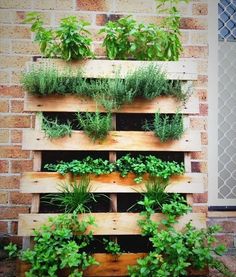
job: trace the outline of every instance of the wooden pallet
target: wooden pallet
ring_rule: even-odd
[[[81,176],[77,176],[76,179],[70,174],[62,175],[58,173],[54,172],[28,172],[22,174],[20,189],[22,193],[61,193],[61,186],[66,183],[67,184],[73,180],[79,182]],[[147,174],[143,177],[144,181],[138,184],[134,182],[135,174],[129,173],[127,177],[121,177],[119,173],[115,172],[107,175],[98,175],[100,176],[91,175],[89,176],[90,180],[90,191],[93,193],[130,193],[145,192],[145,182],[148,178]],[[166,192],[173,193],[202,193],[204,192],[203,179],[202,175],[198,173],[189,173],[182,175],[176,176],[172,176],[166,189]]]
[[[133,104],[125,105],[112,115],[113,125],[113,130],[103,142],[93,142],[81,131],[73,131],[72,136],[59,139],[49,140],[40,129],[39,120],[36,116],[35,130],[25,130],[23,136],[23,149],[34,150],[34,172],[27,172],[22,174],[20,189],[22,193],[29,193],[33,195],[31,214],[23,214],[19,215],[18,234],[24,237],[24,247],[29,246],[29,237],[33,237],[33,230],[38,228],[47,221],[49,216],[56,216],[56,214],[39,214],[40,198],[40,193],[60,193],[60,183],[72,181],[72,174],[61,175],[57,173],[41,172],[41,151],[45,150],[56,151],[64,150],[75,151],[109,151],[109,158],[110,162],[116,161],[116,151],[173,151],[184,152],[184,160],[186,172],[183,176],[172,176],[166,191],[173,193],[177,192],[187,194],[187,200],[191,205],[192,199],[192,193],[204,193],[203,178],[200,173],[191,173],[190,159],[189,152],[201,150],[200,133],[187,129],[188,125],[186,123],[186,131],[181,140],[162,143],[154,136],[152,132],[116,131],[116,113],[125,113],[130,114],[135,113],[152,114],[158,111],[162,113],[175,113],[177,109],[185,115],[199,113],[199,105],[197,96],[193,96],[183,105],[171,97],[161,97],[151,100],[136,99]],[[145,181],[148,176],[144,176],[144,182],[137,185],[133,180],[135,175],[130,174],[125,178],[120,177],[116,171],[108,175],[90,176],[91,184],[91,192],[98,193],[109,193],[111,200],[109,213],[93,213],[97,226],[91,228],[95,235],[109,235],[113,236],[124,235],[140,235],[140,229],[136,222],[141,216],[136,213],[117,213],[117,193],[135,193],[145,190]],[[36,63],[28,63],[29,67],[36,66],[55,67],[61,72],[70,69],[71,76],[81,68],[85,77],[92,78],[115,78],[118,69],[121,73],[122,78],[139,67],[147,65],[151,62],[125,61],[91,60],[68,63],[57,59],[51,60],[41,59]],[[102,107],[97,107],[94,101],[90,98],[73,96],[74,95],[38,97],[27,94],[25,101],[25,111],[38,112],[69,112],[86,111],[93,112],[97,109],[104,111]],[[102,264],[91,267],[85,272],[83,276],[127,276],[127,265],[134,265],[137,259],[146,255],[145,253],[125,253],[117,257],[102,253],[95,253],[95,258]],[[196,63],[183,61],[179,62],[154,62],[166,72],[166,76],[170,79],[188,81],[197,80],[197,74]],[[180,230],[190,219],[193,223],[198,229],[206,227],[206,218],[204,213],[190,213],[179,218],[176,228]],[[28,268],[26,264],[22,264],[20,276],[23,277]],[[159,221],[165,217],[161,214],[154,214],[153,219]],[[192,275],[204,274],[199,271],[192,271]],[[89,214],[82,214],[79,218],[86,218]],[[61,276],[66,276],[63,272]]]

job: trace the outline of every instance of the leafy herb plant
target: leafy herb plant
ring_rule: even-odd
[[[134,277],[156,276],[161,277],[171,276],[178,277],[187,276],[187,270],[190,266],[196,269],[202,269],[209,265],[215,268],[216,258],[211,254],[221,255],[224,251],[224,246],[222,245],[215,246],[217,241],[215,235],[219,230],[219,226],[212,226],[204,230],[204,229],[199,230],[194,227],[190,220],[180,232],[175,229],[175,224],[178,222],[176,217],[186,214],[190,209],[190,208],[180,195],[176,195],[170,203],[162,205],[162,212],[167,217],[160,222],[153,221],[151,217],[155,211],[153,205],[155,201],[146,196],[139,203],[145,209],[142,213],[143,219],[139,220],[139,224],[141,228],[143,236],[147,236],[153,247],[152,251],[145,257],[137,260],[137,265],[129,267],[129,276]]]
[[[59,94],[63,95],[68,94],[73,94],[79,96],[87,96],[93,98],[97,103],[103,105],[106,111],[118,110],[122,105],[132,103],[136,97],[142,97],[148,99],[152,99],[158,96],[165,95],[173,96],[178,100],[183,102],[186,101],[189,96],[189,89],[187,86],[184,90],[181,82],[176,80],[171,81],[167,80],[166,75],[160,68],[152,64],[148,66],[139,68],[132,73],[131,73],[124,79],[120,78],[119,71],[114,79],[84,79],[81,70],[72,75],[70,71],[58,72],[55,68],[45,67],[34,67],[28,72],[24,73],[21,82],[25,90],[35,95],[42,96]]]
[[[120,246],[117,242],[113,241],[103,238],[103,243],[105,246],[105,250],[109,253],[113,255],[120,255],[122,252]]]
[[[62,124],[58,123],[58,119],[48,119],[42,114],[41,113],[42,123],[42,129],[47,137],[50,139],[58,138],[67,136],[71,136],[72,131],[72,127],[70,121],[67,121],[67,124]]]
[[[108,174],[115,171],[118,171],[122,177],[126,177],[128,173],[134,173],[136,176],[134,180],[138,183],[143,182],[143,175],[147,173],[152,177],[159,177],[161,181],[167,182],[171,175],[180,175],[184,173],[184,168],[183,164],[179,164],[175,162],[166,162],[159,159],[154,156],[150,155],[146,156],[140,155],[136,157],[132,157],[128,154],[118,159],[115,163],[111,163],[107,160],[95,159],[88,157],[81,161],[77,160],[70,162],[61,162],[57,164],[46,164],[45,168],[51,171],[56,171],[62,174],[71,173],[78,175],[94,174],[99,175],[104,174]]]
[[[90,244],[93,239],[93,235],[92,232],[85,235],[85,232],[89,226],[95,224],[93,216],[81,221],[78,220],[78,216],[76,210],[71,214],[63,214],[54,218],[50,218],[48,224],[41,227],[39,231],[35,231],[34,243],[35,242],[33,249],[23,250],[17,254],[21,260],[25,261],[32,266],[26,274],[27,277],[40,276],[50,276],[54,277],[58,276],[59,271],[63,269],[68,269],[71,277],[83,276],[83,271],[91,265],[97,265],[98,263],[90,254],[85,251],[85,248]]]
[[[106,48],[106,52],[109,59],[128,59],[130,56],[130,51],[132,43],[131,40],[133,35],[136,31],[137,27],[137,23],[136,22],[131,16],[127,16],[127,17],[122,18],[114,22],[112,21],[108,21],[106,25],[101,29],[100,33],[105,33],[105,38],[103,42],[103,46]]]
[[[45,196],[45,199],[50,199],[50,203],[60,207],[61,208],[67,213],[68,213],[72,212],[76,210],[79,214],[80,213],[90,212],[90,204],[94,202],[96,202],[95,196],[90,192],[90,181],[88,177],[86,176],[82,176],[79,182],[75,181],[70,183],[64,183],[60,185],[60,193],[56,194],[50,194]]]
[[[26,17],[25,23],[32,23],[31,31],[35,33],[35,41],[39,43],[40,50],[44,57],[55,58],[61,58],[67,61],[72,60],[85,59],[83,58],[93,57],[93,53],[91,52],[90,47],[92,40],[88,37],[89,31],[85,28],[90,24],[87,22],[82,20],[78,21],[76,16],[71,16],[61,19],[60,26],[56,30],[48,29],[43,26],[43,21],[38,12],[32,12],[27,14],[27,19]]]
[[[95,113],[91,113],[87,112],[85,114],[77,113],[77,117],[79,124],[79,125],[83,130],[93,141],[97,141],[98,140],[100,141],[105,139],[109,132],[112,128],[112,119],[110,114],[109,113],[105,114],[104,115],[97,111]]]
[[[102,28],[100,32],[105,34],[103,45],[106,49],[106,52],[109,59],[126,59],[131,58],[139,60],[162,60],[160,61],[178,60],[182,50],[182,46],[180,38],[180,15],[175,5],[168,9],[168,16],[162,20],[161,24],[157,25],[153,24],[139,24],[130,16],[122,18],[114,22],[108,21],[104,28]],[[163,2],[157,7],[162,7]]]
[[[157,112],[154,119],[153,123],[146,123],[144,127],[144,129],[148,130],[152,130],[156,136],[160,139],[161,142],[165,142],[169,140],[175,140],[180,139],[184,132],[183,119],[183,118],[182,114],[176,113],[176,114],[172,116],[166,115],[161,115],[161,114]]]

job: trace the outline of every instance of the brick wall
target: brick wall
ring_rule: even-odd
[[[104,55],[104,51],[101,47],[103,36],[98,34],[99,29],[109,20],[114,20],[124,15],[132,14],[139,22],[152,23],[158,22],[158,17],[156,13],[154,0],[45,0],[0,0],[0,85],[0,109],[1,115],[0,128],[0,204],[1,208],[0,217],[0,234],[4,235],[4,242],[9,238],[20,243],[20,239],[16,237],[17,221],[18,214],[29,210],[30,197],[19,193],[19,180],[21,171],[32,171],[32,152],[21,150],[21,144],[22,128],[32,128],[33,114],[23,113],[24,93],[19,85],[20,77],[27,61],[31,61],[33,55],[39,55],[38,46],[32,41],[33,37],[27,24],[22,23],[28,11],[37,11],[42,14],[47,25],[52,26],[57,25],[61,18],[70,15],[75,15],[92,23],[90,29],[93,36],[94,43],[93,47],[97,55]],[[196,130],[200,130],[202,141],[202,152],[191,153],[191,167],[193,172],[200,172],[204,174],[206,191],[207,191],[207,147],[208,143],[207,124],[208,103],[207,96],[208,79],[207,75],[208,61],[208,36],[207,32],[208,0],[192,0],[189,5],[180,5],[182,17],[181,21],[182,39],[185,48],[181,58],[193,59],[197,61],[199,76],[198,81],[194,83],[195,91],[200,100],[200,115],[190,118],[190,127]],[[235,234],[235,222],[222,221],[225,232],[220,235],[222,240],[233,249],[233,234]],[[193,196],[194,206],[194,211],[207,212],[207,193]]]

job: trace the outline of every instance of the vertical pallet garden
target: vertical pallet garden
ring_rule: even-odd
[[[49,151],[53,153],[60,151],[78,151],[84,154],[86,151],[100,153],[101,151],[107,153],[111,162],[115,161],[119,153],[126,152],[134,153],[138,152],[147,153],[161,152],[166,154],[178,152],[182,155],[186,173],[180,176],[172,176],[166,189],[167,192],[185,194],[190,205],[192,193],[204,193],[203,179],[201,173],[191,173],[189,153],[201,150],[200,132],[188,129],[188,114],[198,114],[199,105],[197,97],[193,95],[183,106],[172,97],[162,96],[152,100],[136,99],[130,104],[126,104],[112,114],[113,124],[113,129],[103,141],[94,142],[81,131],[73,131],[71,136],[49,140],[41,129],[37,117],[34,130],[25,130],[23,136],[23,150],[34,150],[34,172],[23,172],[21,180],[21,192],[33,194],[30,214],[23,214],[19,215],[18,234],[26,238],[33,236],[33,230],[37,229],[51,217],[58,215],[56,214],[40,213],[40,195],[47,193],[60,193],[60,182],[72,180],[70,174],[62,175],[55,172],[42,172],[42,151]],[[131,172],[126,178],[122,177],[116,172],[106,175],[90,176],[91,186],[90,191],[94,193],[105,193],[110,195],[110,209],[106,212],[93,212],[96,224],[87,231],[92,230],[95,236],[134,236],[142,234],[137,222],[140,217],[139,213],[131,212],[120,212],[117,197],[123,194],[127,199],[132,195],[145,189],[144,181],[138,184],[133,181],[134,177]],[[162,142],[150,131],[120,130],[116,127],[119,114],[123,114],[128,123],[134,114],[151,115],[158,111],[164,114],[173,114],[178,109],[184,115],[185,129],[184,135],[178,140]],[[36,112],[54,112],[58,113],[87,112],[104,111],[103,107],[98,107],[92,99],[71,95],[39,97],[27,94],[25,101],[25,111]],[[90,60],[70,63],[71,73],[81,68],[85,77],[90,78],[114,78],[118,69],[123,77],[141,66],[145,66],[150,62],[128,61]],[[85,276],[127,276],[127,265],[134,265],[139,257],[145,256],[145,252],[124,253],[115,258],[111,254],[93,253],[100,265],[91,267],[84,272]],[[179,62],[153,62],[166,72],[168,79],[189,82],[197,79],[196,63],[181,61]],[[180,229],[191,219],[194,226],[200,229],[206,226],[205,213],[190,213],[179,218],[176,228]],[[54,66],[59,70],[63,70],[67,67],[67,63],[55,59],[50,61],[40,60],[37,64]],[[159,213],[153,214],[153,219],[160,221],[164,216]],[[89,214],[81,214],[78,218],[85,218]],[[191,272],[192,275],[196,275],[200,272]],[[78,181],[81,176],[76,176]]]

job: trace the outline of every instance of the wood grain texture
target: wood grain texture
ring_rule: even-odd
[[[20,185],[20,191],[23,193],[57,193],[61,191],[61,187],[63,184],[67,184],[72,181],[72,175],[70,174],[62,175],[58,173],[54,172],[27,172],[22,174]],[[90,191],[94,193],[133,193],[145,191],[145,182],[148,178],[148,175],[144,176],[144,182],[138,184],[134,182],[135,175],[131,173],[125,178],[121,177],[119,173],[115,172],[108,175],[99,175],[101,176],[90,175]],[[174,193],[204,193],[203,177],[201,173],[189,173],[184,175],[178,176],[173,176],[170,178],[168,187],[166,189],[167,192]],[[79,184],[80,178],[79,176],[75,178]]]
[[[81,97],[69,94],[65,96],[59,95],[54,95],[42,97],[39,97],[26,93],[25,105],[24,109],[27,111],[64,112],[95,112],[98,108],[101,113],[105,111],[103,107],[99,105],[89,97]],[[123,105],[120,109],[113,112],[120,113],[145,113],[150,114],[158,112],[172,114],[176,112],[177,108],[183,114],[199,114],[199,101],[197,97],[193,96],[184,104],[175,100],[175,98],[171,97],[164,96],[160,96],[152,100],[148,100],[140,98],[135,99],[132,104],[127,104]]]
[[[89,216],[94,216],[96,224],[96,226],[92,226],[87,229],[87,232],[93,231],[94,235],[139,235],[141,231],[139,225],[138,227],[137,221],[142,217],[136,213],[92,213],[90,214],[82,214],[78,216],[80,220],[88,217]],[[19,214],[18,231],[18,236],[34,236],[33,230],[39,229],[42,224],[46,224],[48,222],[48,218],[57,216],[58,214]],[[189,213],[189,214],[179,217],[178,222],[175,226],[176,230],[180,230],[191,220],[194,226],[199,229],[206,227],[206,217],[204,213]],[[152,219],[159,222],[164,218],[164,215],[160,213],[157,213],[153,215]]]
[[[136,264],[137,259],[145,257],[148,253],[124,253],[119,256],[112,256],[111,254],[97,253],[92,255],[100,264],[96,266],[92,266],[88,268],[88,269],[84,271],[83,276],[90,277],[108,277],[117,276],[115,277],[122,276],[127,276],[128,271],[127,268],[129,264],[131,266]],[[30,269],[30,265],[22,261],[18,261],[18,274],[17,276],[21,277],[25,277],[25,273]],[[208,274],[208,269],[197,270],[190,268],[188,270],[189,275],[194,276],[204,276]],[[65,277],[69,275],[69,270],[63,270],[58,273],[58,277]]]
[[[156,137],[153,132],[131,131],[111,131],[107,137],[107,138],[99,142],[94,142],[82,131],[73,131],[71,137],[67,136],[67,137],[49,140],[42,131],[29,129],[24,131],[23,134],[22,149],[25,150],[58,150],[71,151],[75,150],[90,151],[177,151],[182,152],[201,151],[201,143],[200,132],[189,130],[184,133],[181,139],[170,141],[163,143]]]
[[[161,68],[161,70],[165,72],[168,79],[177,80],[197,80],[197,63],[192,61],[171,61],[167,62],[153,61],[138,61],[104,60],[90,60],[74,61],[68,62],[58,59],[38,59],[37,63],[29,62],[27,67],[36,66],[54,67],[61,72],[67,71],[68,74],[76,74],[79,69],[81,69],[84,77],[91,78],[112,78],[116,77],[118,71],[122,79],[128,74],[141,67],[145,67],[151,64],[154,64]]]

